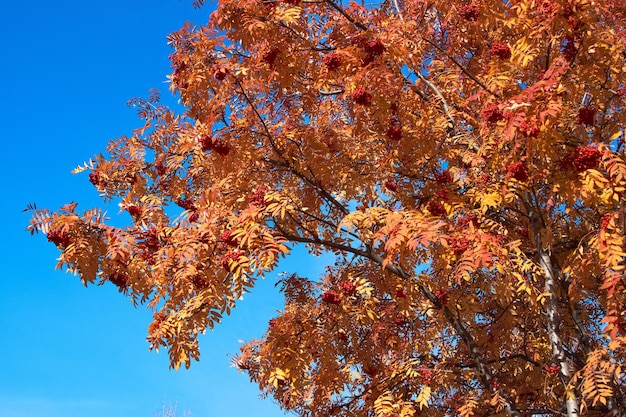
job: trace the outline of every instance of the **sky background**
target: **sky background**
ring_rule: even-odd
[[[175,102],[167,90],[166,75],[171,71],[166,36],[188,20],[200,25],[206,22],[213,5],[194,11],[190,0],[108,0],[104,2],[54,1],[42,0],[2,1],[0,32],[3,43],[0,70],[0,138],[4,157],[0,169],[4,200],[0,210],[4,225],[0,247],[0,417],[152,417],[165,405],[178,405],[178,416],[191,412],[192,417],[284,416],[271,400],[260,400],[257,387],[230,365],[229,353],[237,353],[240,341],[260,337],[282,301],[271,276],[261,283],[221,325],[201,338],[201,362],[193,364],[190,370],[169,371],[167,352],[151,353],[145,340],[152,313],[141,307],[136,308],[111,285],[85,288],[75,276],[54,269],[59,251],[41,235],[32,237],[25,231],[30,215],[21,211],[30,203],[53,209],[71,201],[79,201],[79,210],[102,205],[86,174],[72,175],[69,171],[104,150],[109,140],[142,126],[133,109],[125,107],[128,99],[147,95],[151,88],[160,89],[167,104]],[[311,257],[303,264],[303,255],[287,259],[276,272],[293,269],[298,265],[303,273],[317,274],[319,267]],[[107,207],[111,218],[118,213],[117,205]]]

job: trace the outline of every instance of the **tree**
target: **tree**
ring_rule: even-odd
[[[286,303],[261,340],[246,343],[234,362],[285,409],[304,416],[623,415],[626,411],[624,364],[626,348],[626,212],[625,203],[626,8],[619,0],[419,1],[389,0],[372,7],[325,0],[221,0],[205,27],[186,26],[171,35],[171,87],[186,108],[182,114],[160,104],[157,95],[134,101],[145,124],[141,128],[108,144],[107,153],[80,167],[105,199],[115,199],[133,220],[126,228],[109,225],[98,208],[80,214],[73,203],[54,212],[32,209],[31,232],[43,232],[62,252],[59,265],[77,273],[85,284],[110,282],[133,300],[156,310],[147,338],[153,348],[167,347],[174,368],[199,358],[197,335],[213,325],[295,245],[305,244],[313,255],[331,251],[336,259],[322,278],[286,275],[278,281]]]

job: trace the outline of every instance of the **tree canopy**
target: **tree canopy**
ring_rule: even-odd
[[[134,101],[144,124],[130,135],[110,141],[106,152],[80,168],[106,200],[115,200],[133,219],[126,227],[112,226],[99,208],[81,212],[73,202],[55,211],[32,208],[31,232],[43,232],[61,251],[59,266],[75,272],[85,284],[110,282],[131,299],[155,310],[147,339],[153,348],[167,348],[174,368],[199,359],[198,335],[214,325],[295,245],[306,245],[312,255],[335,254],[323,277],[281,276],[278,287],[286,302],[261,339],[246,343],[233,362],[285,409],[302,416],[541,416],[622,415],[626,412],[624,363],[626,348],[626,212],[625,203],[626,7],[621,0],[444,0],[389,0],[373,5],[320,0],[221,0],[204,26],[187,25],[171,35],[171,90],[180,97],[184,112],[162,106],[156,94]]]

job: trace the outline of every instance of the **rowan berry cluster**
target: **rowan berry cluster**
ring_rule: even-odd
[[[227,144],[220,139],[215,139],[207,134],[203,134],[198,140],[201,147],[202,151],[206,152],[210,151],[214,151],[221,156],[226,156],[230,153],[230,149]]]
[[[445,208],[442,202],[435,200],[431,200],[428,205],[428,209],[431,214],[435,216],[445,216],[447,213]]]
[[[392,124],[387,130],[385,133],[388,138],[395,141],[399,141],[402,137],[402,128],[397,124]]]
[[[450,172],[446,169],[445,171],[439,172],[435,175],[435,179],[438,185],[445,185],[450,184],[453,182],[453,178]]]
[[[274,65],[275,62],[280,51],[278,48],[274,47],[263,52],[261,56],[261,60],[265,63],[269,65],[270,67]]]
[[[241,256],[241,252],[236,250],[235,251],[231,251],[222,256],[220,260],[220,264],[226,271],[231,272],[231,262],[237,262]]]
[[[457,257],[460,256],[468,249],[470,242],[469,240],[465,238],[451,237],[450,240],[451,247],[453,252]]]
[[[99,172],[97,171],[92,171],[89,175],[89,181],[96,187],[98,187],[101,183],[101,177]]]
[[[587,126],[593,126],[596,112],[596,109],[590,106],[582,106],[578,111],[576,122],[579,124],[583,124]]]
[[[371,94],[362,86],[360,86],[352,92],[351,97],[352,101],[357,104],[365,106],[370,106],[371,104]]]
[[[121,272],[118,272],[111,274],[108,279],[111,283],[118,287],[119,291],[124,291],[127,289],[128,281],[128,277],[125,273]]]
[[[330,53],[332,54],[325,55],[322,61],[324,66],[330,71],[334,71],[338,69],[341,65],[343,60],[341,54],[335,53]]]
[[[572,167],[577,173],[583,172],[589,169],[594,169],[598,167],[601,159],[601,152],[596,148],[588,146],[583,147],[581,146],[577,146],[569,152],[561,162],[561,168],[567,169]]]
[[[509,45],[505,43],[494,42],[491,47],[490,51],[492,55],[504,60],[509,59],[511,56],[511,51]]]
[[[355,294],[356,292],[356,287],[354,283],[350,281],[346,280],[343,280],[339,285],[339,286],[341,293],[347,296],[351,296]]]
[[[337,305],[341,303],[341,299],[340,295],[336,292],[332,290],[327,290],[329,291],[324,292],[321,297],[322,301],[328,304],[330,304]]]
[[[535,138],[538,136],[539,132],[539,127],[535,124],[537,123],[530,123],[526,121],[525,121],[521,124],[520,129],[524,137],[529,138]]]
[[[499,107],[496,103],[492,103],[483,109],[482,113],[483,119],[485,119],[488,123],[492,124],[496,123],[504,118],[503,114]]]
[[[192,200],[188,198],[180,198],[176,200],[176,205],[177,205],[185,210],[191,211],[195,211],[196,207]]]
[[[141,217],[143,211],[142,207],[138,205],[132,204],[133,205],[129,205],[127,208],[128,213],[135,219]]]
[[[209,287],[209,284],[207,280],[198,275],[193,275],[192,279],[191,277],[192,284],[197,290],[201,290],[205,289]]]
[[[449,301],[449,290],[446,288],[442,288],[444,289],[439,289],[435,291],[435,295],[441,305],[446,306]]]
[[[390,179],[386,181],[384,185],[386,189],[392,192],[396,192],[397,190],[397,183],[394,181]]]
[[[261,186],[253,193],[248,194],[248,199],[250,203],[258,207],[264,207],[268,204],[265,200],[265,195],[267,191],[267,187],[263,186]]]
[[[524,162],[517,162],[512,164],[507,167],[508,176],[509,176],[521,182],[527,182],[529,175],[528,168]]]
[[[47,234],[47,239],[58,247],[63,248],[67,247],[71,243],[71,239],[68,233],[57,229],[51,229]]]
[[[466,20],[471,21],[475,21],[479,18],[480,14],[480,10],[478,6],[474,4],[464,5],[460,10],[460,15]]]
[[[229,72],[228,68],[221,66],[215,66],[213,74],[215,79],[219,81],[223,81],[229,73]]]
[[[233,235],[231,230],[226,230],[222,233],[221,237],[221,241],[227,245],[232,247],[236,247],[238,246],[238,242],[237,241]]]

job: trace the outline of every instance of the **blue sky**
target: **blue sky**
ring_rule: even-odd
[[[133,110],[124,105],[129,98],[147,95],[150,88],[158,88],[167,97],[166,74],[170,72],[166,35],[182,26],[185,20],[201,24],[207,19],[211,6],[195,11],[190,0],[113,0],[94,2],[29,0],[3,2],[0,20],[2,47],[0,118],[0,136],[5,158],[0,167],[4,199],[0,212],[5,223],[0,249],[3,264],[0,273],[0,417],[150,417],[164,405],[178,403],[179,415],[188,410],[193,417],[232,416],[280,416],[284,414],[269,400],[260,400],[257,388],[230,366],[228,354],[238,351],[239,341],[261,336],[269,319],[280,306],[281,299],[274,287],[274,279],[263,280],[224,323],[201,339],[202,359],[188,370],[169,371],[166,352],[149,352],[145,338],[151,314],[142,307],[135,309],[112,285],[84,288],[76,277],[54,269],[58,250],[42,236],[31,237],[25,230],[29,216],[21,211],[30,203],[54,209],[75,199],[83,209],[101,204],[86,175],[71,175],[70,170],[104,150],[108,140],[141,126]],[[278,270],[288,270],[303,263],[302,255],[286,260]],[[115,205],[107,209],[112,216],[119,211]],[[314,265],[308,265],[304,272],[314,272]]]

